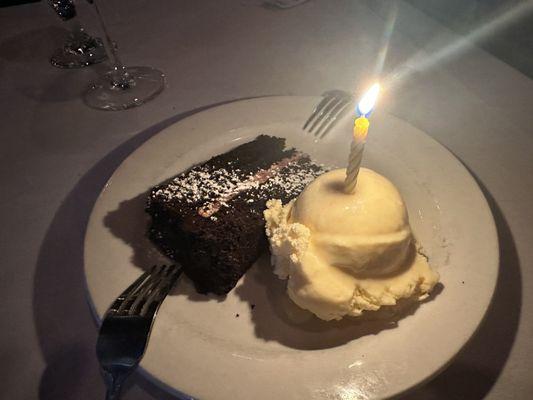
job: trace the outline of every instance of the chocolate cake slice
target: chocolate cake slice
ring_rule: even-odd
[[[323,167],[311,161],[310,157],[292,148],[285,149],[285,139],[262,135],[250,142],[241,145],[226,153],[214,157],[202,164],[198,165],[151,189],[146,209],[153,219],[148,236],[165,255],[181,263],[185,272],[194,283],[198,292],[222,295],[228,293],[258,257],[266,243],[263,212],[267,200],[273,198],[281,199],[285,203],[300,194],[307,184],[324,171]]]

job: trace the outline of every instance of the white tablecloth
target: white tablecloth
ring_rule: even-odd
[[[54,15],[45,2],[0,9],[0,177],[1,181],[0,286],[2,321],[0,332],[0,397],[7,399],[102,399],[104,390],[94,353],[96,330],[86,303],[82,267],[83,237],[87,219],[96,197],[108,177],[128,154],[165,126],[197,110],[234,99],[267,95],[318,95],[330,88],[352,90],[361,86],[373,71],[390,2],[312,0],[293,9],[279,11],[261,7],[259,0],[223,1],[109,0],[102,7],[112,34],[127,65],[149,65],[162,69],[167,75],[167,89],[155,100],[139,108],[121,112],[102,112],[86,108],[79,95],[103,66],[74,70],[54,69],[47,60],[60,42],[65,25]],[[382,107],[432,135],[461,159],[483,187],[497,221],[501,250],[500,275],[493,303],[482,326],[465,350],[440,376],[406,396],[410,399],[527,399],[533,391],[533,311],[533,156],[533,81],[476,47],[469,47],[460,58],[439,62],[437,67],[415,74],[400,88],[384,97]],[[408,5],[401,3],[384,70],[391,71],[421,51],[431,52],[435,47],[455,39],[454,35]],[[127,387],[124,399],[166,398],[164,394],[137,375]],[[89,30],[96,30],[89,8],[80,4],[80,13]]]

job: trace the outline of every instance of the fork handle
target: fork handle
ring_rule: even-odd
[[[120,396],[122,388],[122,384],[125,380],[125,376],[120,378],[104,370],[103,373],[107,389],[106,392],[106,400],[118,400]]]
[[[107,389],[106,394],[106,400],[117,400],[119,399],[122,387],[121,384],[117,384]]]

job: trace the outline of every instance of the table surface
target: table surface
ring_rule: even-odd
[[[97,332],[86,303],[82,267],[83,235],[93,203],[109,176],[125,157],[164,127],[199,110],[228,101],[266,95],[318,95],[330,88],[358,90],[373,73],[390,11],[390,2],[313,0],[287,11],[262,8],[260,0],[186,2],[167,0],[115,0],[102,6],[111,32],[127,65],[147,65],[159,68],[166,73],[167,87],[159,97],[144,106],[123,112],[105,112],[88,109],[79,95],[105,66],[73,70],[58,70],[48,63],[49,56],[63,41],[66,25],[55,16],[45,2],[0,9],[0,178],[2,182],[0,213],[3,226],[0,232],[0,287],[3,327],[0,331],[2,398],[81,399],[102,398],[104,390],[94,353]],[[382,107],[431,135],[455,154],[475,176],[486,195],[498,226],[501,266],[494,301],[480,329],[458,358],[442,374],[403,398],[416,399],[527,399],[533,390],[530,372],[533,368],[533,210],[533,158],[530,153],[533,146],[533,82],[518,71],[469,43],[455,57],[447,56],[425,70],[417,70],[423,59],[443,46],[461,39],[411,6],[400,1],[384,69],[385,75],[394,74],[401,65],[410,65],[415,71],[382,101]],[[171,398],[136,374],[126,389],[124,399]],[[92,10],[80,4],[80,15],[89,32],[97,32]]]

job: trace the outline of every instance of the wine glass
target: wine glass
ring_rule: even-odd
[[[139,106],[156,97],[164,88],[164,74],[160,71],[151,67],[135,66],[137,67],[125,67],[120,60],[115,46],[109,35],[96,0],[92,2],[104,35],[104,45],[109,59],[112,65],[112,69],[99,78],[97,82],[93,83],[84,95],[83,99],[88,106],[96,109],[117,111]]]
[[[83,67],[104,61],[107,57],[103,44],[101,39],[93,37],[86,33],[78,21],[74,18],[76,15],[76,8],[71,0],[49,0],[50,5],[62,20],[69,21],[70,27],[70,33],[64,45],[55,51],[50,60],[52,65],[61,68],[78,68]]]
[[[61,68],[79,68],[102,62],[108,58],[101,38],[95,38],[86,33],[83,27],[77,22],[72,22],[70,33],[63,47],[57,49],[51,57],[50,61],[53,66]]]

